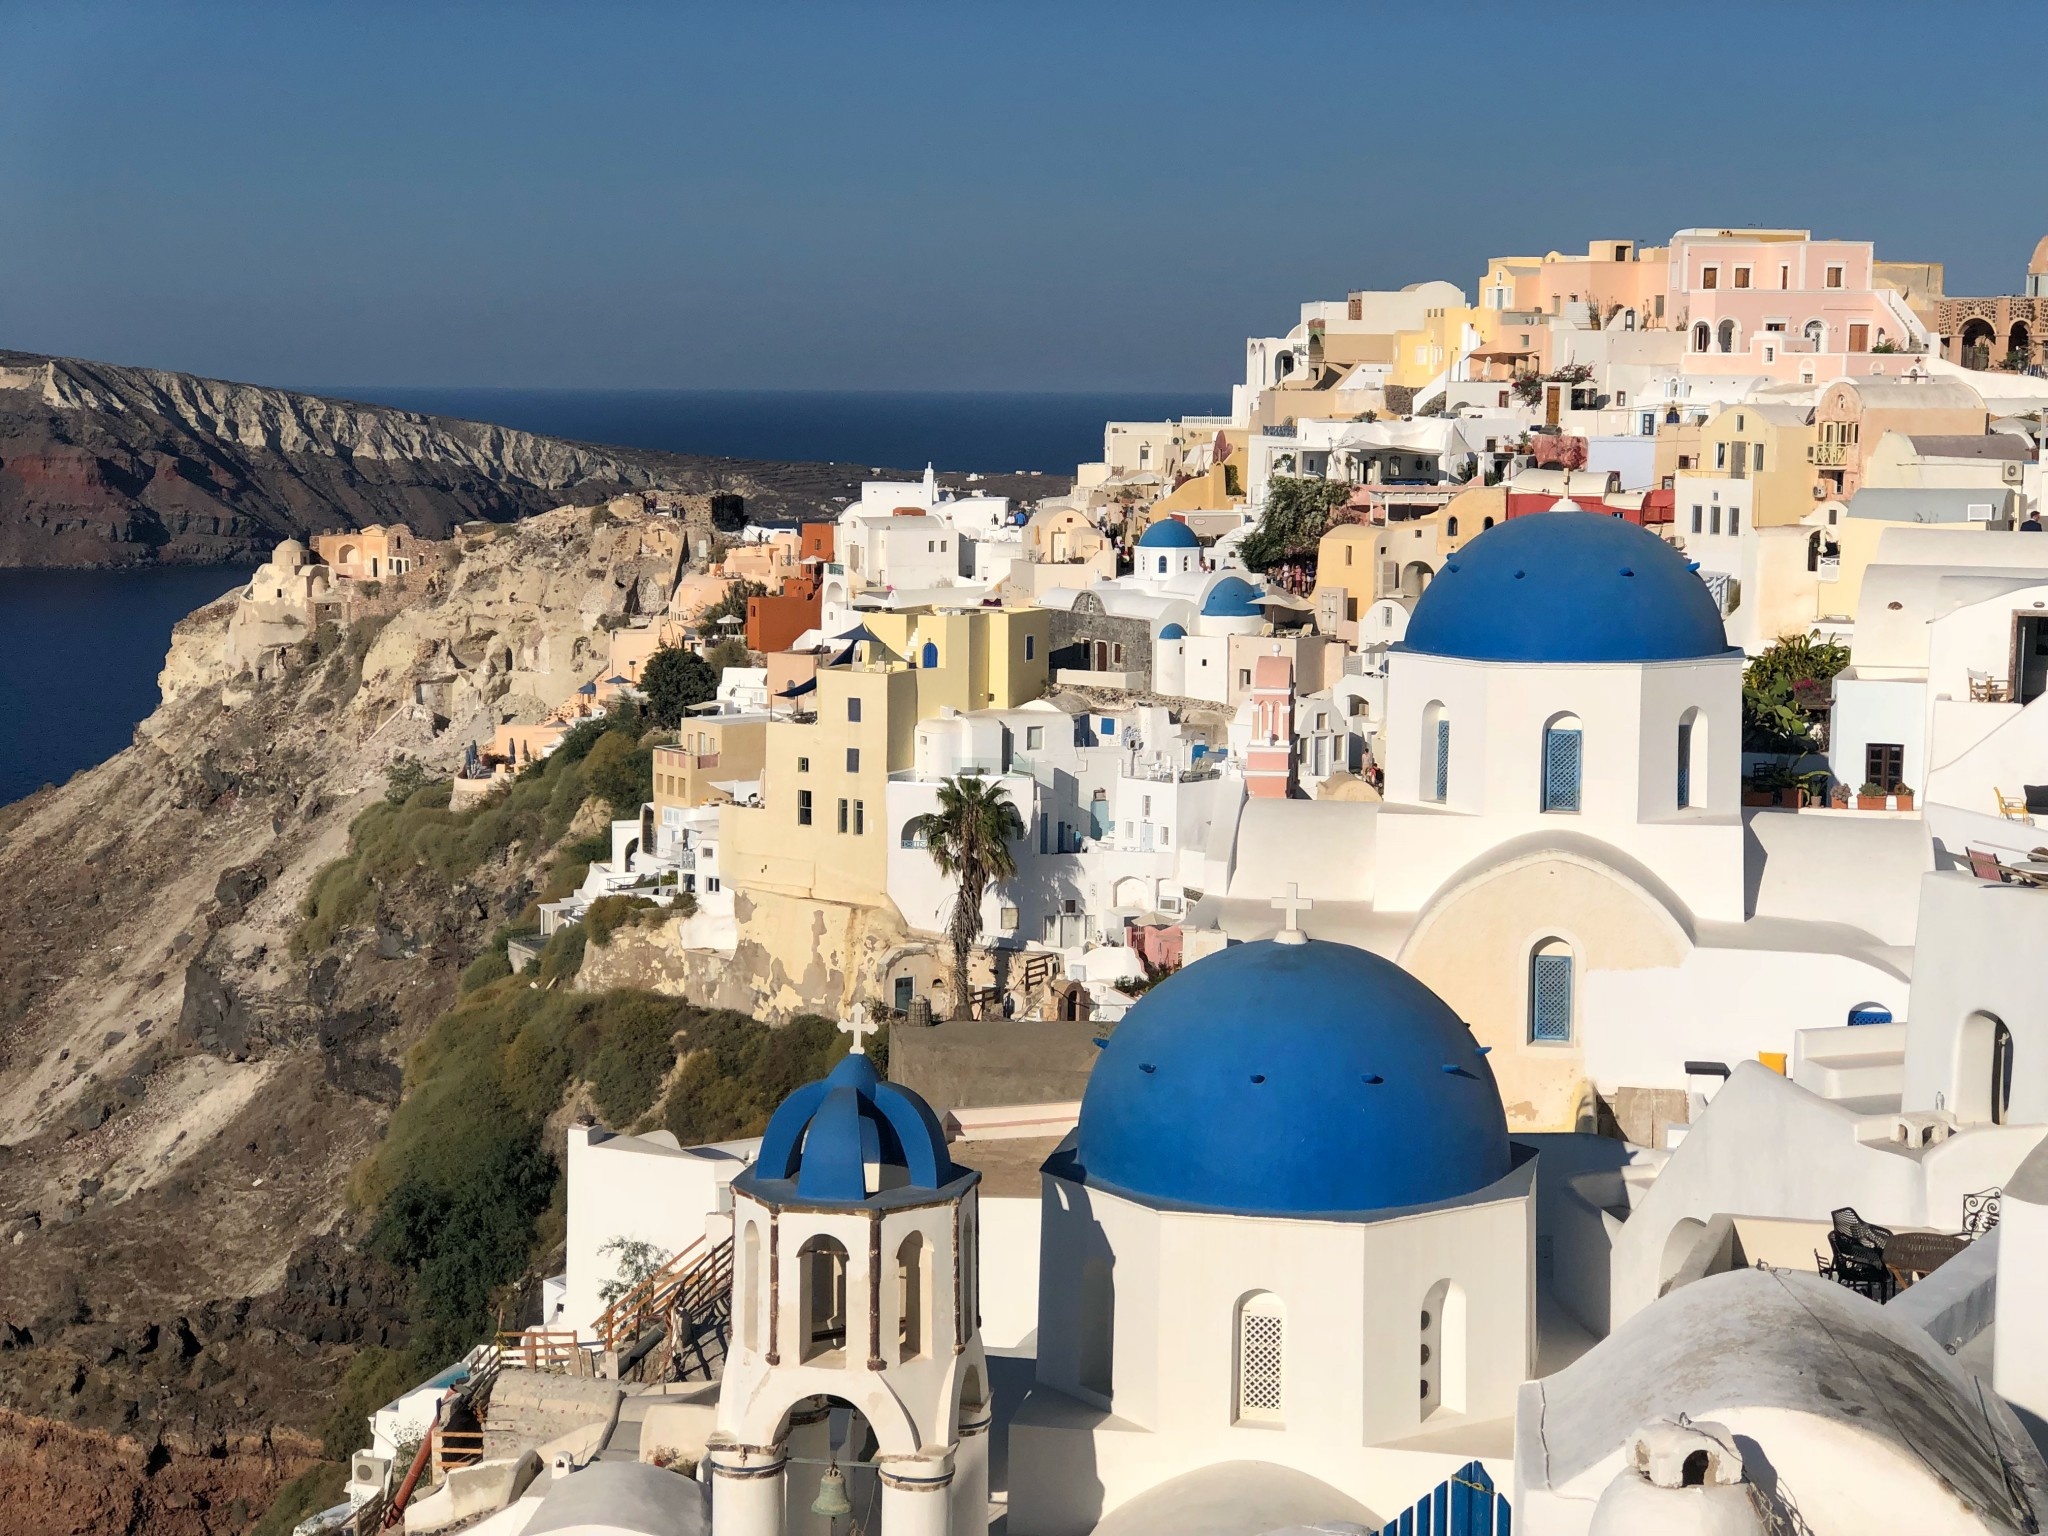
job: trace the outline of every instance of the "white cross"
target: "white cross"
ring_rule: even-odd
[[[1314,907],[1314,901],[1300,896],[1298,884],[1289,883],[1285,897],[1271,899],[1269,905],[1285,914],[1285,926],[1275,937],[1275,942],[1291,945],[1305,944],[1308,938],[1299,927],[1299,914]]]
[[[866,1005],[857,1003],[852,1007],[850,1017],[837,1025],[837,1029],[852,1036],[851,1054],[865,1054],[863,1035],[878,1032],[880,1026],[868,1020]]]

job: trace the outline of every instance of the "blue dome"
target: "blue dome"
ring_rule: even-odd
[[[1471,660],[1512,662],[1661,662],[1719,656],[1730,648],[1714,598],[1680,553],[1657,536],[1621,518],[1577,511],[1537,513],[1507,520],[1475,538],[1449,559],[1417,599],[1400,649]]]
[[[1489,1066],[1464,1024],[1428,987],[1387,960],[1348,945],[1313,941],[1293,946],[1266,941],[1233,946],[1197,962],[1146,993],[1112,1033],[1092,1073],[1080,1111],[1076,1160],[1085,1181],[1148,1200],[1246,1214],[1308,1215],[1368,1212],[1444,1201],[1487,1187],[1512,1171],[1503,1105]]]
[[[858,1204],[879,1192],[903,1188],[936,1189],[956,1178],[942,1127],[925,1101],[912,1091],[881,1080],[868,1056],[855,1052],[842,1059],[825,1078],[792,1092],[772,1114],[753,1167],[742,1178],[755,1188],[765,1183],[793,1183],[793,1195],[809,1203]]]
[[[1159,631],[1157,638],[1162,641],[1183,639],[1187,636],[1184,627],[1176,622],[1170,622]]]
[[[1199,540],[1186,524],[1177,520],[1168,518],[1152,523],[1139,538],[1138,545],[1145,548],[1199,548]]]
[[[1225,576],[1211,587],[1203,602],[1202,615],[1213,617],[1260,617],[1262,613],[1258,603],[1259,593],[1243,579],[1233,576]]]

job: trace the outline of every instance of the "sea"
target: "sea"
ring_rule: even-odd
[[[1227,410],[1227,398],[1203,393],[963,393],[432,388],[303,386],[313,393],[496,424],[579,441],[694,454],[791,461],[823,460],[915,470],[930,462],[943,471],[1072,473],[1075,464],[1099,458],[1105,421],[1162,419]],[[101,762],[130,743],[135,725],[158,706],[157,679],[176,620],[240,584],[248,570],[220,567],[74,571],[0,571],[0,805]]]

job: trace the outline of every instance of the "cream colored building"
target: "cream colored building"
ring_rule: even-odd
[[[654,748],[653,777],[654,800],[658,820],[664,811],[731,802],[736,798],[731,786],[760,782],[765,760],[768,719],[765,715],[726,716],[710,715],[683,719],[676,743]]]
[[[387,526],[373,525],[357,531],[327,532],[314,536],[313,553],[341,579],[378,580],[407,573],[418,558],[417,541],[407,526],[395,523]]]

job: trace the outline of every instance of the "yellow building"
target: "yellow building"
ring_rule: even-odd
[[[654,801],[657,811],[733,802],[733,794],[721,785],[761,780],[765,758],[768,719],[764,716],[714,716],[686,717],[680,727],[677,743],[654,748],[653,777]]]
[[[1050,612],[1038,608],[944,610],[922,607],[862,613],[862,624],[893,653],[917,671],[920,719],[948,706],[963,711],[987,708],[1013,708],[1043,695],[1049,682]]]
[[[731,806],[721,812],[722,864],[727,882],[805,899],[875,907],[886,903],[888,837],[885,822],[885,795],[889,774],[913,767],[920,680],[937,674],[912,668],[878,639],[849,644],[843,662],[818,668],[809,697],[815,706],[809,714],[771,721],[766,732],[761,807]]]
[[[1817,436],[1804,407],[1777,403],[1734,405],[1723,409],[1700,426],[1693,468],[1677,472],[1678,505],[1687,506],[1684,490],[1687,480],[1748,481],[1750,519],[1760,528],[1800,523],[1814,508],[1813,475],[1807,450]]]

